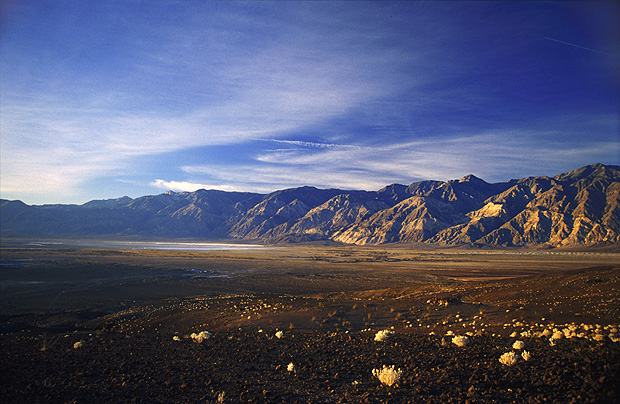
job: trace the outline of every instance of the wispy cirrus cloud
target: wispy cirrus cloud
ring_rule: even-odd
[[[227,165],[212,165],[184,166],[181,170],[193,177],[206,176],[214,182],[225,184],[239,190],[243,189],[258,192],[270,192],[278,189],[307,185],[325,188],[334,188],[376,190],[395,182],[406,184],[419,180],[428,179],[446,180],[458,178],[471,173],[491,182],[497,182],[519,177],[557,174],[562,170],[557,168],[570,161],[575,165],[585,165],[593,161],[613,162],[614,154],[620,151],[620,147],[616,142],[604,141],[592,143],[585,146],[560,147],[561,139],[555,133],[544,134],[549,138],[557,137],[558,141],[551,141],[541,144],[539,140],[540,132],[505,130],[495,132],[389,144],[377,147],[358,146],[353,148],[316,148],[269,150],[255,157],[255,163],[231,167]]]
[[[330,143],[316,142],[295,140],[273,139],[268,139],[268,141],[290,145],[299,146],[306,148],[331,149],[343,149],[358,148],[361,146],[342,144]]]
[[[348,46],[360,33],[353,32],[343,37],[331,37],[328,30],[317,35],[320,26],[327,23],[321,13],[304,16],[318,26],[299,26],[282,21],[273,27],[264,26],[261,34],[241,46],[233,35],[236,25],[245,30],[250,10],[241,9],[239,14],[219,15],[232,24],[224,28],[220,22],[203,32],[195,26],[186,27],[166,26],[171,35],[162,38],[162,43],[139,52],[139,59],[124,67],[127,72],[125,79],[112,88],[78,80],[56,92],[39,76],[36,85],[25,89],[14,85],[3,85],[2,133],[2,193],[12,195],[28,192],[44,195],[58,192],[77,193],[81,184],[134,167],[137,157],[177,152],[198,147],[239,144],[256,139],[274,139],[318,125],[373,99],[389,95],[394,89],[386,68],[401,56],[360,48],[356,50]],[[195,18],[213,23],[216,19],[203,11]],[[328,147],[317,143],[299,143],[303,147]],[[57,81],[68,81],[68,77],[58,73]],[[155,88],[160,83],[166,91],[165,95]]]

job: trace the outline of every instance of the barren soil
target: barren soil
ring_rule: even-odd
[[[2,248],[0,312],[2,317],[0,403],[136,402],[151,403],[238,402],[371,403],[552,402],[619,402],[620,344],[611,340],[620,323],[620,258],[618,254],[582,252],[418,250],[404,247],[370,247],[310,245],[238,252],[126,251],[84,249]],[[499,362],[500,355],[512,351],[515,340],[522,340],[532,359],[508,366]],[[402,377],[396,386],[384,386],[371,372],[385,365],[402,369]],[[539,335],[543,330],[575,333],[575,337],[552,340]],[[395,331],[385,342],[374,341],[375,333],[386,328]],[[469,344],[461,348],[452,342],[453,335],[469,335]],[[213,336],[198,344],[189,335],[208,330]],[[287,371],[287,364],[293,363],[295,371]]]

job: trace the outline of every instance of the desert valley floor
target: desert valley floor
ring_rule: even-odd
[[[613,252],[550,250],[531,251],[425,250],[403,245],[365,247],[318,244],[209,252],[36,247],[3,242],[1,253],[0,336],[1,356],[0,403],[83,403],[97,402],[182,403],[235,402],[372,403],[457,403],[618,402],[620,380],[620,254]],[[372,374],[385,366],[401,369],[399,381],[389,387]],[[509,366],[498,359],[508,352],[515,352],[516,363]],[[465,346],[458,346],[458,336],[468,336]],[[194,335],[209,331],[201,342]],[[377,333],[386,339],[376,342]]]

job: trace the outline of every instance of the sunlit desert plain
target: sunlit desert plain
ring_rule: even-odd
[[[490,250],[422,249],[404,245],[364,247],[318,244],[206,251],[84,248],[5,242],[2,251],[2,384],[2,402],[141,402],[164,403],[216,402],[395,402],[616,402],[620,357],[619,255],[615,252],[551,250]]]

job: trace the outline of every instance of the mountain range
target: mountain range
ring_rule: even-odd
[[[543,246],[548,247],[617,245],[620,235],[620,166],[595,164],[552,177],[531,177],[490,184],[472,175],[449,181],[419,181],[409,185],[393,184],[377,191],[358,191],[304,187],[281,190],[268,194],[206,190],[191,192],[167,192],[159,195],[91,201],[81,205],[28,205],[20,201],[0,200],[0,235],[4,238],[25,238],[38,237],[61,238],[93,237],[102,238],[186,239],[213,240],[232,239],[268,243],[284,243],[326,240],[350,244],[419,243],[447,246]]]

